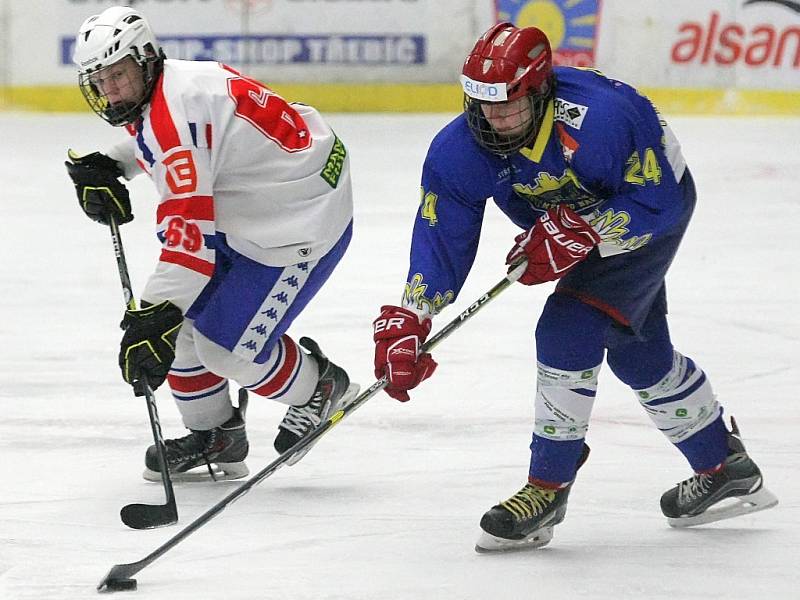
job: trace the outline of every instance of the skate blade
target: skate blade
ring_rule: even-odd
[[[475,546],[475,551],[482,554],[498,553],[529,550],[544,547],[552,540],[553,534],[553,527],[546,527],[533,532],[523,539],[519,540],[514,540],[497,537],[483,531]]]
[[[759,491],[743,496],[730,498],[736,502],[722,506],[718,503],[699,515],[690,517],[668,518],[668,524],[674,528],[682,528],[711,523],[771,508],[778,504],[778,498],[766,488],[762,487]]]
[[[348,388],[336,404],[331,406],[326,410],[321,422],[326,420],[336,411],[348,407],[357,396],[361,387],[357,384],[351,383]],[[316,444],[316,442],[294,454],[286,460],[286,465],[291,466],[300,461]]]
[[[239,479],[245,477],[249,474],[249,470],[245,462],[227,463],[222,462],[211,464],[214,474],[214,478],[212,478],[206,466],[202,465],[185,472],[170,472],[170,477],[173,482],[192,482],[223,481]],[[161,473],[146,468],[143,474],[143,478],[148,481],[161,482]]]

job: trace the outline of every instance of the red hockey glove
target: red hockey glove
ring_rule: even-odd
[[[408,390],[415,388],[421,382],[432,375],[437,365],[429,353],[418,354],[431,329],[431,319],[425,319],[421,324],[418,316],[410,310],[394,306],[383,306],[379,317],[374,321],[375,361],[375,377],[380,378],[387,375],[389,383],[385,390],[391,397],[402,402],[409,401]]]
[[[525,271],[518,281],[526,285],[531,285],[559,279],[588,256],[591,251],[601,240],[600,236],[572,209],[562,204],[549,210],[537,220],[533,227],[515,238],[516,244],[509,253],[506,259],[506,264],[511,264],[523,255],[527,256],[528,263]]]

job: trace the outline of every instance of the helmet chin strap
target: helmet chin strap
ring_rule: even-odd
[[[110,124],[115,125],[122,125],[130,123],[132,115],[137,114],[140,103],[128,102],[124,102],[110,105],[103,111],[103,115]]]

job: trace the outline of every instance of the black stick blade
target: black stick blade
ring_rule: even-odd
[[[114,565],[108,573],[98,585],[97,588],[98,592],[109,593],[119,591],[135,591],[137,588],[137,580],[129,576],[139,571],[135,564],[124,564],[122,565]]]
[[[178,522],[177,506],[173,501],[163,505],[152,505],[136,503],[124,506],[120,511],[120,518],[125,525],[131,528],[139,530],[144,529],[151,529],[171,525]]]

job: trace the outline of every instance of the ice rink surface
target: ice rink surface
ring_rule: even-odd
[[[277,473],[137,576],[140,589],[122,597],[167,600],[316,600],[619,599],[800,598],[800,475],[797,444],[800,410],[796,391],[800,350],[800,260],[796,225],[800,199],[800,120],[767,118],[672,118],[671,122],[698,184],[699,202],[693,223],[667,280],[674,344],[707,372],[726,413],[736,415],[746,444],[781,503],[776,509],[690,530],[671,530],[657,507],[661,492],[691,474],[683,459],[651,425],[633,394],[604,369],[587,442],[594,451],[574,487],[567,517],[547,549],[488,557],[472,551],[482,513],[521,488],[527,473],[535,374],[533,327],[552,284],[533,289],[515,285],[438,348],[439,371],[404,405],[378,395],[330,432],[301,463]],[[0,113],[0,172],[3,224],[0,339],[0,600],[70,600],[96,597],[95,586],[112,565],[141,559],[240,483],[178,484],[179,526],[143,532],[126,529],[117,514],[129,502],[163,503],[162,487],[141,480],[144,449],[152,442],[145,406],[120,379],[116,362],[123,304],[109,233],[80,214],[63,162],[68,146],[89,153],[124,136],[95,117]],[[405,280],[411,225],[419,199],[419,175],[429,140],[450,116],[331,115],[329,119],[351,154],[356,200],[354,241],[336,273],[289,333],[312,336],[365,387],[373,382],[371,324],[382,303],[397,303]],[[503,260],[517,230],[490,204],[477,261],[460,298],[433,326],[439,328],[504,276]],[[122,230],[135,290],[141,290],[159,252],[153,232],[155,192],[142,176],[130,184],[136,220]],[[272,442],[285,407],[255,397],[249,409],[250,467],[253,474],[275,458]],[[184,433],[166,388],[157,392],[165,437]]]

